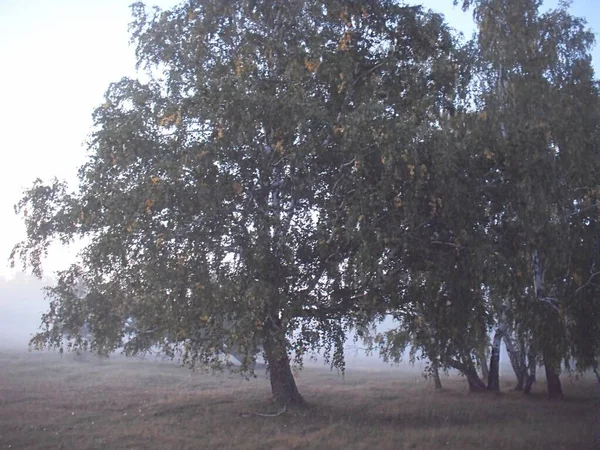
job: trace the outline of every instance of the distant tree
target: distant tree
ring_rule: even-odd
[[[141,4],[133,5],[132,37],[140,66],[148,70],[149,83],[127,78],[109,86],[105,103],[96,110],[87,162],[80,168],[78,190],[70,193],[65,183],[36,181],[17,205],[27,227],[27,238],[12,254],[40,276],[42,258],[53,238],[65,243],[81,237],[86,245],[77,264],[59,274],[57,285],[49,289],[50,309],[43,317],[44,329],[31,341],[35,347],[62,347],[59,323],[90,324],[92,351],[104,354],[122,346],[131,355],[157,346],[173,357],[181,350],[183,363],[218,365],[222,346],[242,349],[247,369],[260,345],[264,350],[274,397],[282,403],[303,403],[290,368],[290,356],[300,360],[307,351],[324,351],[334,366],[344,368],[343,347],[346,329],[374,304],[380,293],[371,273],[356,277],[361,259],[360,224],[373,218],[359,210],[381,196],[393,196],[393,192],[373,190],[369,196],[356,197],[356,173],[375,175],[381,162],[400,161],[402,145],[412,145],[434,125],[428,115],[443,105],[445,86],[453,84],[457,68],[451,59],[453,41],[440,16],[392,1],[187,1],[169,11],[149,11]],[[411,172],[409,159],[392,170]],[[76,296],[75,287],[82,280],[87,294]]]

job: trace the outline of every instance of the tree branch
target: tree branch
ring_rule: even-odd
[[[575,292],[576,293],[590,285],[594,277],[595,277],[598,275],[600,275],[600,271],[598,271],[593,273],[592,273],[590,277],[586,283],[578,288]]]

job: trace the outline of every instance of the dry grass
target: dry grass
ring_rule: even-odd
[[[241,416],[244,411],[276,411],[277,407],[270,403],[268,383],[264,376],[248,382],[227,374],[213,375],[190,371],[168,363],[117,359],[105,361],[72,362],[72,356],[59,357],[52,353],[30,354],[0,351],[0,448],[27,449],[192,449],[208,448],[291,449],[345,448],[368,449],[435,449],[439,448],[474,449],[598,449],[599,394],[596,382],[591,379],[577,382],[566,379],[564,385],[567,400],[549,402],[542,393],[544,386],[537,386],[539,393],[527,399],[505,387],[502,395],[469,394],[461,378],[445,379],[445,391],[437,392],[417,374],[396,369],[380,371],[354,370],[342,378],[324,368],[308,368],[299,375],[299,386],[309,405],[306,409],[288,411],[278,417]]]

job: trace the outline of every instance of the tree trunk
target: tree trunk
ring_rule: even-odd
[[[490,362],[488,381],[487,389],[496,392],[500,392],[499,375],[499,370],[500,354],[502,338],[504,333],[499,329],[495,333],[493,340]]]
[[[561,359],[556,353],[558,344],[552,331],[555,326],[560,326],[560,319],[557,311],[558,307],[550,300],[543,297],[546,290],[544,284],[544,272],[540,255],[537,249],[534,249],[532,263],[534,275],[534,287],[536,296],[539,301],[543,300],[547,303],[544,310],[545,314],[542,317],[545,329],[545,333],[542,337],[543,346],[541,348],[546,374],[548,394],[550,399],[561,397],[563,396],[561,382],[559,376],[561,363]]]
[[[482,381],[477,372],[474,366],[471,366],[464,372],[468,382],[470,392],[484,392],[487,388],[486,384]]]
[[[517,384],[514,390],[521,391],[524,389],[525,381],[528,374],[527,365],[524,348],[524,343],[521,342],[520,349],[517,349],[513,339],[509,331],[503,337],[511,365],[515,373],[517,380]]]
[[[536,381],[536,376],[535,371],[533,372],[530,370],[526,380],[525,385],[523,391],[525,395],[530,394],[533,385]]]
[[[596,376],[599,383],[600,383],[600,370],[598,366],[595,366],[593,370]]]
[[[477,372],[476,368],[471,360],[468,364],[464,364],[456,360],[449,361],[449,365],[462,373],[467,379],[469,387],[469,392],[483,392],[487,390],[486,384],[482,381]]]
[[[546,365],[545,367],[547,382],[548,394],[550,399],[558,398],[562,398],[563,394],[562,387],[558,372],[552,366]]]
[[[437,363],[432,363],[432,374],[434,381],[436,391],[437,390],[441,390],[442,386],[440,377],[439,372],[439,368]]]
[[[532,384],[536,382],[536,372],[537,364],[535,352],[531,346],[528,353],[528,374],[523,391],[525,395],[531,394]]]
[[[482,373],[482,377],[485,381],[489,379],[489,369],[487,364],[487,360],[486,351],[480,351],[478,355],[478,362],[481,368]]]
[[[563,394],[562,387],[559,375],[560,371],[560,363],[555,363],[556,360],[547,354],[544,354],[544,364],[546,376],[547,384],[548,395],[550,399],[558,398],[562,398]]]
[[[304,401],[297,388],[296,383],[290,365],[290,361],[287,352],[287,341],[284,331],[280,330],[280,324],[273,324],[270,331],[265,338],[265,342],[264,346],[273,397],[278,402],[283,405],[294,404],[303,404]]]
[[[514,391],[523,391],[527,375],[527,372],[523,372],[525,373],[518,374],[517,377],[517,383],[515,387],[514,386]]]

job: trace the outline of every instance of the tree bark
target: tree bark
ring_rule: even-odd
[[[487,386],[480,378],[474,365],[471,360],[469,364],[464,364],[456,360],[450,360],[449,365],[462,373],[467,379],[468,384],[470,392],[483,392],[487,390]]]
[[[500,352],[501,348],[501,344],[504,332],[499,328],[494,335],[491,354],[489,372],[488,380],[488,384],[487,389],[496,392],[500,392],[499,372]]]
[[[532,389],[533,384],[536,382],[536,375],[534,371],[533,373],[530,371],[527,377],[523,391],[525,395],[530,394]]]
[[[558,372],[551,366],[545,366],[546,375],[547,381],[548,395],[550,399],[558,398],[562,398],[563,394],[562,387]]]
[[[548,397],[551,399],[558,398],[562,398],[563,394],[562,387],[559,375],[560,371],[560,364],[555,361],[550,355],[544,354],[544,364],[546,376],[547,384]]]
[[[432,374],[434,381],[436,391],[437,390],[441,390],[442,386],[440,377],[439,372],[439,368],[437,363],[432,363]]]
[[[528,372],[524,348],[524,344],[522,342],[519,350],[517,349],[509,331],[503,337],[511,365],[515,373],[517,380],[517,384],[514,390],[519,391],[523,391]]]
[[[542,316],[545,332],[542,336],[542,344],[541,351],[545,368],[549,398],[563,397],[562,388],[559,376],[561,359],[555,355],[557,344],[554,340],[552,329],[560,323],[555,306],[550,306],[544,296],[546,290],[544,284],[544,272],[539,252],[536,248],[533,253],[533,259],[532,263],[534,275],[534,285],[537,301],[546,300],[546,304]]]
[[[482,351],[478,353],[478,362],[481,368],[482,374],[482,376],[484,380],[488,380],[489,378],[489,369],[487,363],[487,358],[486,353],[488,352]]]
[[[530,346],[527,358],[528,360],[528,374],[523,391],[525,395],[531,394],[532,384],[536,382],[536,373],[537,363],[536,359],[535,350]]]
[[[484,392],[487,388],[486,384],[482,381],[477,372],[474,366],[470,366],[465,373],[468,383],[470,392]]]
[[[517,375],[517,383],[514,388],[514,391],[523,391],[525,383],[527,376],[527,372],[520,373],[522,374]]]
[[[284,331],[280,330],[280,324],[272,324],[265,338],[264,346],[273,397],[279,403],[283,405],[287,405],[291,404],[300,405],[304,403],[304,399],[299,393],[290,365],[290,361],[287,352],[287,341]]]

